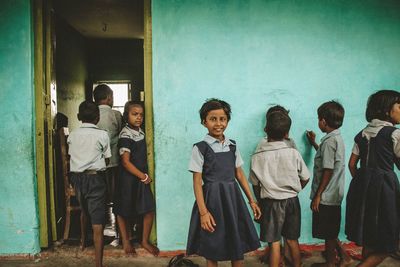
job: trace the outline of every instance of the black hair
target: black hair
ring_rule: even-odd
[[[286,114],[282,112],[272,112],[268,117],[265,129],[266,132],[268,137],[273,139],[276,140],[281,140],[286,136],[284,135],[288,134],[291,126],[291,121],[290,117]]]
[[[106,84],[99,84],[94,88],[93,95],[95,102],[97,103],[102,100],[106,99],[111,95],[113,95],[113,92],[111,88]]]
[[[92,101],[83,101],[79,106],[79,108],[78,119],[83,122],[92,123],[97,123],[96,121],[97,119],[98,121],[100,112],[99,111],[99,107]]]
[[[276,105],[269,108],[266,113],[266,124],[264,128],[264,130],[266,133],[268,117],[272,114],[276,112],[282,113],[288,116],[289,116],[289,110],[280,105]]]
[[[64,114],[60,112],[57,112],[56,117],[55,115],[57,130],[64,127],[68,127],[68,117]]]
[[[208,113],[213,110],[223,109],[227,117],[228,121],[230,120],[231,116],[231,110],[230,105],[226,102],[225,101],[214,98],[210,98],[212,99],[207,99],[205,103],[204,103],[199,111],[201,122],[202,123],[205,121]]]
[[[320,105],[317,111],[319,120],[324,119],[327,125],[333,129],[337,129],[341,127],[343,122],[345,111],[343,107],[339,102],[332,100],[331,100]]]
[[[368,99],[366,111],[366,120],[370,123],[373,119],[377,119],[385,121],[389,121],[391,120],[390,116],[390,112],[394,104],[400,103],[400,92],[392,90],[380,90],[370,96]]]
[[[287,109],[280,105],[276,105],[271,107],[267,110],[266,115],[266,120],[270,114],[274,112],[281,112],[287,115],[289,114],[289,110],[287,110]]]
[[[127,101],[124,106],[123,118],[125,122],[128,122],[128,117],[129,111],[131,107],[136,106],[140,107],[144,110],[142,103],[138,101]]]

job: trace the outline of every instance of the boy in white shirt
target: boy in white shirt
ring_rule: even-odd
[[[293,266],[299,267],[301,263],[298,239],[300,236],[300,226],[301,216],[300,203],[297,195],[302,190],[309,180],[310,174],[299,152],[284,141],[288,136],[291,124],[291,120],[288,115],[281,112],[273,112],[268,116],[265,130],[267,134],[267,138],[262,139],[255,153],[252,157],[251,163],[250,182],[256,186],[260,186],[261,207],[263,216],[260,226],[264,228],[263,235],[259,238],[265,242],[269,242],[271,249],[269,261],[269,266],[274,267],[279,266],[280,258],[280,241],[282,237],[286,238],[291,254],[292,262]]]

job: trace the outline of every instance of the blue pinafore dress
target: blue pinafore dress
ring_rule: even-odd
[[[208,210],[214,218],[216,223],[215,231],[211,233],[201,229],[200,217],[197,205],[195,201],[191,217],[187,247],[187,255],[196,254],[213,261],[240,260],[244,259],[244,253],[255,250],[261,246],[252,220],[240,189],[235,178],[235,157],[236,146],[230,145],[230,151],[215,153],[209,145],[204,141],[195,144],[204,158],[204,163],[202,173],[203,183],[203,192],[206,206]]]
[[[400,167],[399,160],[395,155],[393,151],[393,142],[391,137],[393,132],[397,128],[390,126],[384,126],[375,137],[371,138],[369,142],[366,138],[362,136],[362,131],[354,138],[360,150],[360,167],[351,182],[346,200],[346,219],[345,232],[349,240],[378,252],[385,252],[389,253],[397,251],[399,243],[400,217],[400,197],[399,182],[394,170],[394,165]]]
[[[149,184],[145,184],[139,180],[139,178],[130,173],[120,164],[119,169],[119,177],[116,179],[115,184],[114,205],[113,212],[117,215],[127,218],[136,218],[139,216],[155,210],[155,202]],[[144,138],[142,140],[136,141],[134,139],[125,137],[120,137],[118,144],[118,148],[127,148],[131,151],[130,156],[130,162],[138,169],[142,172],[147,173],[148,171],[146,142]]]

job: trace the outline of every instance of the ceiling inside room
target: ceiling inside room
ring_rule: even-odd
[[[84,36],[90,38],[110,38],[117,39],[121,38],[125,39],[130,38],[139,39],[143,39],[144,34],[143,9],[143,0],[55,0],[54,3],[56,15],[61,17],[69,24]]]

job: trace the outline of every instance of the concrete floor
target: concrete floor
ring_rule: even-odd
[[[15,257],[0,258],[0,267],[56,267],[64,266],[69,267],[78,267],[94,266],[93,259],[93,250],[92,246],[81,252],[77,246],[69,246],[63,245],[47,251],[44,251],[34,259],[26,259]],[[137,249],[137,256],[127,258],[120,247],[115,248],[110,246],[105,246],[104,264],[109,267],[125,267],[129,266],[152,267],[167,267],[172,254],[166,253],[162,253],[160,257],[153,257],[142,249]],[[311,256],[303,258],[304,267],[310,266],[314,263],[324,261],[320,251],[312,251]],[[259,255],[252,254],[245,257],[244,266],[260,267],[268,265],[259,262]],[[392,258],[388,258],[379,266],[386,267],[400,267],[400,262]],[[200,257],[190,257],[191,260],[201,266],[206,266],[205,260]],[[230,266],[230,262],[221,262],[218,266],[225,267]],[[351,266],[356,266],[359,261],[355,261]]]

